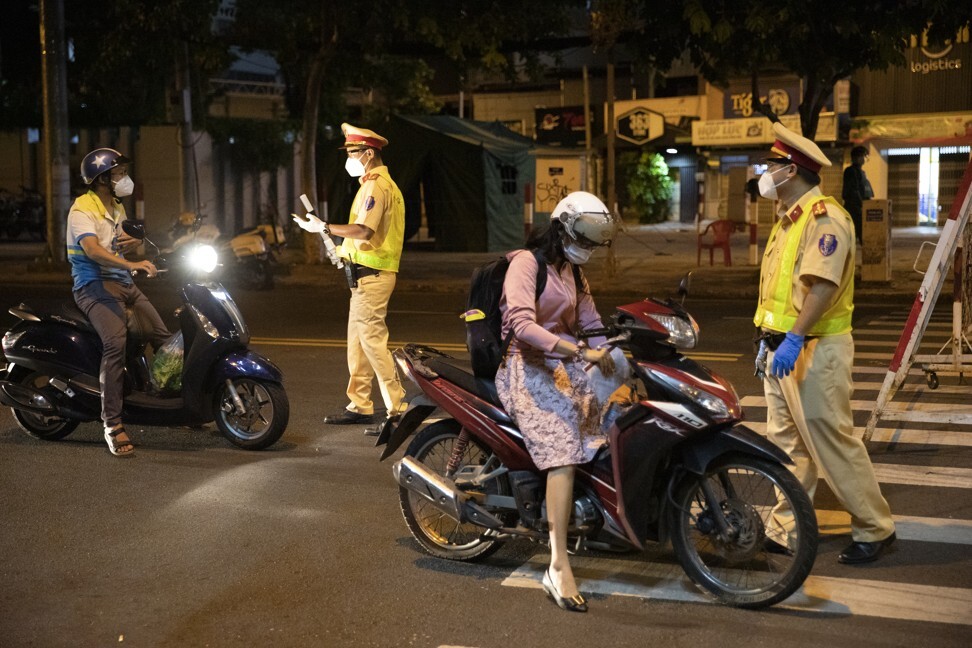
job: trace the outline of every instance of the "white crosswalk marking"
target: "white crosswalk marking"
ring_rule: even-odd
[[[903,571],[900,578],[877,580],[852,578],[861,571],[836,572],[840,577],[816,575],[819,566],[795,595],[776,607],[810,613],[865,616],[890,619],[972,626],[972,587],[941,587],[931,584],[905,581],[922,571]],[[873,434],[871,442],[904,445],[902,457],[928,457],[924,463],[933,464],[946,452],[958,456],[972,445],[972,384],[949,380],[932,391],[919,364],[910,368],[906,383],[901,386]],[[647,599],[673,601],[713,602],[689,580],[678,564],[633,558],[602,558],[581,554],[570,559],[582,593],[629,596]],[[851,404],[859,422],[873,410],[908,313],[901,313],[893,317],[881,318],[855,330],[854,399]],[[874,471],[880,483],[897,485],[913,496],[917,489],[947,489],[960,502],[972,488],[972,465],[912,465],[887,462],[895,456],[872,450]],[[962,546],[964,554],[972,544],[972,520],[901,515],[893,516],[900,543],[933,543]],[[502,583],[508,586],[538,588],[548,555],[539,554],[516,570]],[[821,536],[850,535],[850,515],[840,510],[816,510]],[[760,434],[766,434],[766,400],[761,394],[744,396],[741,401],[747,415],[744,424]],[[937,353],[951,336],[951,321],[946,317],[932,322],[925,333],[919,353]],[[968,571],[967,562],[955,566]],[[853,432],[862,437],[863,426]],[[897,503],[889,497],[893,512]]]
[[[804,612],[846,615],[859,615],[894,619],[964,625],[972,625],[972,589],[929,586],[902,582],[891,582],[848,578],[820,577],[811,575],[797,593],[776,607]],[[713,602],[691,583],[679,566],[613,558],[609,559],[574,555],[570,562],[582,593],[605,595],[633,596],[644,599],[702,603]],[[538,588],[546,565],[541,554],[520,567],[502,582],[504,586]]]

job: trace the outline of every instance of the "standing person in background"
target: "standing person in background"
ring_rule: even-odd
[[[350,403],[340,412],[325,417],[324,424],[370,424],[375,422],[371,383],[376,376],[388,418],[400,414],[404,391],[388,346],[388,331],[386,323],[388,304],[396,283],[404,239],[404,199],[381,158],[381,151],[389,142],[373,131],[344,123],[341,128],[346,140],[342,148],[347,150],[346,172],[359,179],[360,186],[354,199],[348,224],[327,224],[309,214],[307,222],[295,216],[295,221],[306,231],[328,233],[345,239],[337,252],[350,266],[351,297],[347,333],[347,359],[350,376],[347,393]],[[377,428],[368,428],[365,434],[377,434]]]
[[[850,215],[854,224],[855,236],[858,243],[862,243],[862,204],[864,200],[868,200],[874,197],[872,188],[862,167],[868,158],[867,148],[863,146],[855,146],[851,152],[852,163],[844,170],[842,196],[844,207]]]
[[[131,271],[144,271],[151,277],[157,274],[157,268],[147,260],[131,262],[123,256],[138,247],[140,241],[124,233],[121,226],[127,215],[120,199],[131,194],[135,185],[128,174],[129,159],[114,149],[100,148],[87,153],[81,164],[82,180],[90,189],[74,201],[68,216],[66,236],[67,255],[72,269],[74,300],[100,336],[103,348],[99,374],[105,439],[112,454],[121,457],[132,457],[135,449],[121,421],[128,327],[126,309],[131,310],[140,330],[147,336],[154,349],[158,348],[170,335],[156,310],[132,280]]]
[[[553,211],[550,226],[532,235],[526,247],[540,251],[546,264],[547,279],[543,292],[536,298],[538,259],[531,251],[512,251],[499,308],[503,315],[502,336],[514,335],[506,358],[495,376],[497,393],[508,414],[515,420],[537,469],[547,471],[545,499],[550,538],[551,560],[542,582],[545,592],[562,610],[587,612],[586,600],[580,595],[570,566],[567,548],[567,533],[573,499],[574,466],[592,460],[605,441],[602,425],[604,403],[599,403],[584,368],[596,363],[603,375],[613,375],[616,367],[609,348],[596,349],[583,346],[572,334],[577,330],[603,327],[584,277],[575,267],[585,264],[596,247],[611,243],[619,223],[596,196],[585,192],[573,192],[560,201]]]
[[[758,306],[754,320],[761,342],[770,348],[766,363],[772,370],[763,378],[767,406],[767,436],[794,460],[792,470],[813,500],[820,468],[838,500],[851,515],[851,544],[837,557],[840,563],[853,564],[874,561],[895,541],[895,528],[887,501],[883,498],[866,447],[855,434],[851,406],[854,345],[851,333],[855,248],[851,219],[833,198],[821,194],[819,170],[831,163],[814,142],[774,123],[776,139],[759,182],[761,196],[779,202],[778,219],[768,241],[761,268]],[[781,538],[792,525],[792,514],[782,503],[774,510],[769,523],[780,527]],[[788,553],[790,548],[767,538],[764,546],[771,552]]]

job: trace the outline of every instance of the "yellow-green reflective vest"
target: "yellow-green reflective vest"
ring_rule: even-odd
[[[779,267],[766,299],[762,297],[764,291],[760,285],[760,300],[754,318],[754,324],[758,327],[779,332],[789,332],[794,325],[799,314],[792,302],[793,272],[806,225],[813,216],[813,208],[819,203],[825,202],[830,203],[842,211],[844,209],[830,196],[816,196],[802,207],[802,213],[788,233]],[[838,292],[832,305],[806,334],[813,336],[825,336],[843,334],[851,331],[853,304],[853,279]],[[773,242],[783,222],[781,217],[774,226],[769,240]]]
[[[357,247],[354,240],[346,237],[339,250],[339,255],[352,262],[376,269],[398,272],[404,240],[404,202],[401,192],[383,167],[370,172],[380,177],[375,180],[386,194],[386,203],[389,209],[382,217],[387,220],[387,229],[380,246],[370,250],[362,250]],[[352,206],[351,219],[352,224],[359,208],[359,201],[368,197],[361,194],[359,189]],[[384,180],[388,185],[381,186]]]

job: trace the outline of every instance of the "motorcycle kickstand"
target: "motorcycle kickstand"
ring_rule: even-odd
[[[226,381],[227,388],[231,396],[238,415],[246,414],[246,409],[231,379],[227,378]]]

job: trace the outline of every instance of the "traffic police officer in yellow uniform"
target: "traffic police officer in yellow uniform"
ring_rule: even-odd
[[[855,235],[851,216],[832,198],[821,193],[819,169],[832,165],[816,144],[776,123],[773,127],[776,139],[759,182],[760,194],[769,199],[779,199],[778,221],[772,229],[761,267],[759,301],[754,321],[769,348],[764,388],[768,409],[767,434],[772,441],[786,451],[795,462],[794,472],[812,499],[820,471],[841,503],[851,515],[852,543],[837,557],[839,562],[850,564],[874,561],[896,539],[889,506],[882,495],[864,443],[854,433],[851,405],[853,349],[852,328]],[[774,511],[773,520],[784,531],[792,526],[792,515],[783,503]],[[768,539],[767,550],[788,553],[787,547]]]
[[[347,155],[346,170],[353,177],[359,177],[360,187],[354,199],[348,224],[326,225],[331,234],[345,238],[337,252],[351,267],[352,283],[347,338],[347,358],[350,376],[347,393],[350,402],[342,412],[324,418],[326,424],[365,424],[374,422],[374,404],[372,398],[372,381],[376,377],[388,417],[398,414],[404,397],[404,391],[388,348],[387,307],[396,282],[404,239],[404,199],[381,159],[381,150],[389,142],[375,132],[345,123],[342,127]]]

